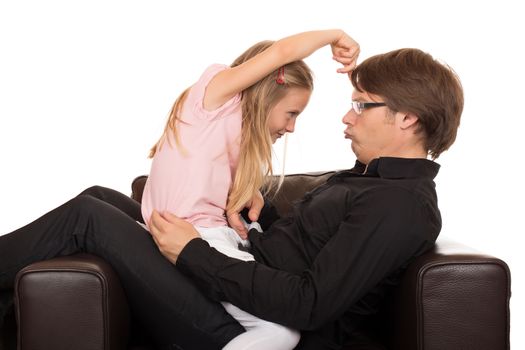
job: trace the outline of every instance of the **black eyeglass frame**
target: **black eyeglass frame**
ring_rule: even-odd
[[[366,109],[378,107],[387,106],[386,103],[382,102],[366,102],[352,101],[352,109],[359,115],[361,115],[362,111]]]

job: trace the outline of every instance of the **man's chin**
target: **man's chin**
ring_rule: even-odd
[[[359,151],[353,141],[351,144],[351,149],[357,160],[361,162],[361,163],[365,163],[362,160],[362,155]]]
[[[357,153],[356,148],[353,141],[351,141],[351,145],[350,146],[352,151],[357,158],[358,156],[358,151]]]

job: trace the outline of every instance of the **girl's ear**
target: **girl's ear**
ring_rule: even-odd
[[[414,126],[418,123],[419,119],[418,116],[412,113],[408,113],[404,115],[402,120],[401,123],[401,129],[404,130],[408,129]]]

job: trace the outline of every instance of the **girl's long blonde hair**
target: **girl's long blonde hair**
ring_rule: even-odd
[[[239,158],[234,180],[230,190],[226,210],[227,214],[241,211],[245,206],[262,187],[267,177],[273,175],[272,162],[272,140],[268,126],[269,115],[274,106],[284,97],[288,88],[292,87],[308,89],[310,92],[313,88],[313,81],[312,74],[308,66],[301,60],[284,65],[284,84],[277,84],[278,69],[243,91],[241,103],[242,115],[241,140]],[[180,114],[189,89],[188,87],[176,100],[172,108],[162,136],[156,144],[151,148],[149,156],[151,159],[160,147],[165,137],[169,140],[170,133],[174,136],[177,146],[181,147],[177,133],[176,124],[181,121]],[[238,66],[270,47],[275,42],[271,41],[263,41],[254,45],[246,51],[233,62],[231,67]],[[264,188],[269,191],[270,186]]]

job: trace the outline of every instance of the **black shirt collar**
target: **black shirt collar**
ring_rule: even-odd
[[[356,160],[355,166],[349,172],[356,174],[392,179],[401,178],[427,178],[434,179],[438,172],[440,167],[438,163],[430,160],[418,158],[408,158],[382,157],[371,160],[368,166]]]

